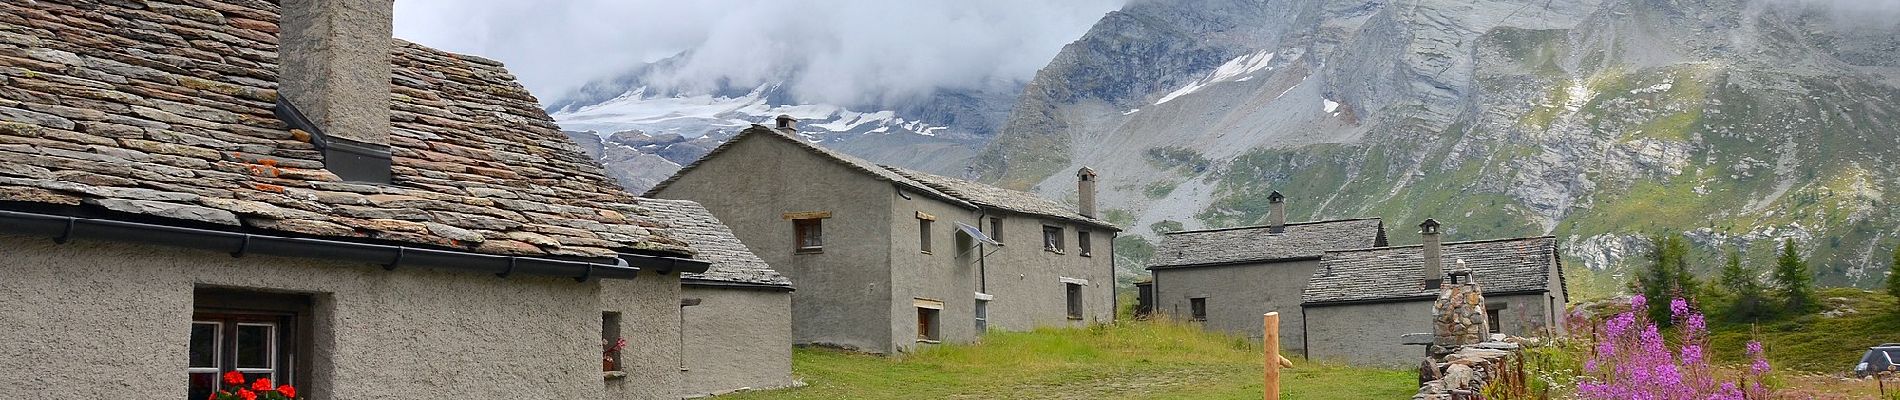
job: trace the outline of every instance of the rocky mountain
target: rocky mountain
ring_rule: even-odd
[[[1060,198],[1073,196],[1072,170],[1086,164],[1100,171],[1108,215],[1145,236],[1157,230],[1254,224],[1264,219],[1269,191],[1287,193],[1292,220],[1371,216],[1386,217],[1396,243],[1417,240],[1405,227],[1429,217],[1444,221],[1453,240],[1555,234],[1572,264],[1610,269],[1641,253],[1645,234],[1683,233],[1699,246],[1710,267],[1719,253],[1739,247],[1764,271],[1774,240],[1795,239],[1828,284],[1870,285],[1881,281],[1887,253],[1900,242],[1900,208],[1885,197],[1900,185],[1900,25],[1888,7],[1842,10],[1843,2],[1788,0],[1182,0],[1135,2],[1105,17],[1029,82],[999,133],[972,164],[983,179]],[[1140,254],[1142,238],[1120,246]]]
[[[942,89],[914,98],[889,99],[862,104],[832,104],[805,102],[786,87],[801,71],[785,68],[773,71],[764,83],[742,84],[728,80],[684,86],[664,79],[680,69],[690,52],[642,66],[610,78],[597,80],[550,103],[547,110],[577,141],[597,151],[610,174],[633,191],[644,191],[752,123],[767,123],[780,114],[799,118],[801,134],[808,140],[871,160],[939,173],[960,174],[978,149],[1000,128],[1023,83],[998,82],[973,89]]]

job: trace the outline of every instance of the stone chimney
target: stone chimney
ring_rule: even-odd
[[[1455,351],[1460,347],[1479,344],[1488,340],[1490,331],[1485,303],[1481,288],[1477,283],[1469,282],[1451,285],[1440,290],[1433,307],[1433,341],[1431,345],[1431,355],[1435,357]]]
[[[1428,219],[1420,224],[1422,240],[1423,273],[1422,277],[1425,289],[1438,289],[1442,284],[1444,277],[1442,265],[1442,247],[1440,235],[1440,224],[1433,219]]]
[[[1269,233],[1284,233],[1286,224],[1285,197],[1279,191],[1274,191],[1269,194],[1268,199],[1270,203],[1269,217]]]
[[[279,115],[296,115],[286,119],[294,127],[307,124],[314,129],[312,142],[323,150],[326,168],[347,181],[386,183],[390,181],[391,92],[392,66],[391,60],[393,0],[281,0],[279,47]]]
[[[797,119],[789,115],[781,114],[775,118],[775,128],[791,132],[797,132]]]
[[[1084,167],[1077,171],[1078,211],[1082,216],[1089,218],[1096,218],[1096,174],[1090,167]]]

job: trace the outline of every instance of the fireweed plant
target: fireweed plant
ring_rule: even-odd
[[[1672,322],[1678,327],[1679,339],[1674,349],[1666,342],[1656,323],[1648,319],[1648,305],[1645,297],[1638,295],[1631,299],[1631,309],[1604,321],[1596,330],[1591,357],[1584,364],[1585,376],[1577,387],[1579,398],[1589,400],[1720,400],[1773,399],[1773,392],[1762,381],[1772,369],[1766,360],[1759,342],[1748,342],[1746,352],[1753,362],[1748,369],[1729,379],[1710,366],[1708,330],[1704,316],[1683,299],[1675,298],[1668,306]]]

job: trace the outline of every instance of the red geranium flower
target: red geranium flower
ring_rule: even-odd
[[[248,389],[240,389],[237,394],[240,397],[244,400],[256,400],[257,394]]]
[[[272,384],[268,377],[260,378],[251,384],[250,389],[256,391],[263,392],[272,390]]]
[[[233,371],[229,371],[223,374],[223,380],[225,384],[234,386],[244,384],[244,375],[234,370]]]
[[[295,398],[296,390],[290,385],[282,385],[277,388],[278,392],[284,396],[290,398]]]

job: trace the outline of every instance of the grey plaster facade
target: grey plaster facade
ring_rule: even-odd
[[[600,282],[579,283],[566,278],[498,278],[492,275],[410,268],[386,271],[379,266],[265,256],[232,257],[226,253],[83,240],[60,246],[43,237],[0,235],[0,338],[0,390],[0,398],[28,398],[54,392],[73,397],[154,398],[185,394],[188,328],[193,318],[194,289],[211,287],[308,294],[314,301],[314,380],[298,383],[309,398],[340,399],[420,398],[515,398],[527,392],[550,398],[605,399],[599,366],[599,314],[603,304]],[[654,389],[645,394],[609,398],[672,399],[671,389]],[[669,344],[644,341],[654,354],[676,354]]]
[[[1192,268],[1158,269],[1153,271],[1157,311],[1178,319],[1191,320],[1191,302],[1197,298],[1203,299],[1207,315],[1202,323],[1205,328],[1258,341],[1262,340],[1262,314],[1279,311],[1281,318],[1280,343],[1285,351],[1297,353],[1305,351],[1305,336],[1300,294],[1320,261],[1313,259],[1276,262],[1249,263]]]
[[[681,349],[687,356],[681,370],[684,377],[684,393],[687,397],[722,393],[743,389],[768,389],[792,386],[791,355],[791,294],[784,290],[696,285],[689,283],[682,288],[684,299],[698,299],[698,304],[682,308],[683,319]]]
[[[798,286],[792,296],[793,334],[795,343],[840,347],[878,353],[907,351],[931,342],[971,342],[979,336],[975,319],[979,293],[989,297],[988,327],[1019,330],[1043,326],[1076,326],[1113,319],[1112,259],[1108,247],[1115,230],[1069,219],[982,207],[900,174],[914,172],[889,169],[813,146],[771,128],[754,126],[647,194],[656,198],[696,200],[725,222],[750,249]],[[815,251],[798,249],[791,214],[822,215],[823,248]],[[957,223],[989,229],[988,217],[1002,221],[1004,246],[989,246],[959,232]],[[1073,320],[1067,314],[1065,279],[1082,284],[1084,316]],[[925,340],[919,336],[919,303],[938,307],[935,340]],[[1045,252],[1040,244],[1044,225],[1062,228],[1066,253]],[[1078,232],[1089,230],[1094,253],[1084,258],[1075,250]],[[921,224],[931,218],[929,252],[924,249]]]
[[[1345,362],[1350,364],[1396,368],[1416,366],[1420,357],[1425,356],[1425,346],[1401,344],[1401,335],[1432,332],[1432,299],[1418,299],[1409,301],[1321,306],[1309,306],[1304,309],[1308,341],[1307,357],[1314,360]],[[1557,315],[1550,313],[1552,303],[1561,308],[1562,304],[1550,294],[1519,294],[1515,295],[1486,295],[1486,306],[1499,315],[1501,333],[1516,336],[1533,336],[1546,334],[1545,328],[1555,326]],[[1504,305],[1504,309],[1496,309],[1496,305]]]

